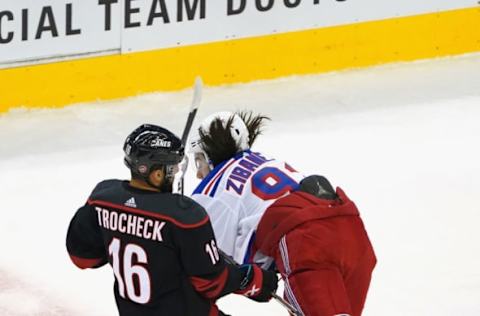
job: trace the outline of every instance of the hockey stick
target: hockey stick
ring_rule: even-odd
[[[301,315],[294,306],[293,306],[284,299],[278,295],[274,292],[271,293],[272,297],[273,298],[285,308],[291,315],[296,316],[301,316]],[[227,263],[237,266],[239,266],[239,265],[233,258],[226,254],[223,250],[219,249],[218,250],[219,254],[222,256]]]
[[[185,126],[182,135],[181,141],[184,146],[185,147],[190,131],[200,103],[202,98],[202,93],[203,83],[201,77],[196,77],[194,85],[194,90],[193,97],[189,112]],[[184,178],[188,164],[188,158],[185,154],[184,161],[180,164],[180,168],[179,172],[181,172],[178,184],[180,193],[181,192],[182,196],[184,192]]]
[[[192,101],[191,105],[186,124],[183,131],[181,140],[183,145],[185,145],[195,117],[197,112],[197,110],[201,101],[203,84],[201,77],[196,77],[194,85],[194,92]]]

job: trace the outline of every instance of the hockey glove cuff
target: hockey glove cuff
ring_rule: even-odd
[[[235,293],[243,295],[253,300],[260,302],[267,302],[271,299],[272,295],[276,290],[278,285],[278,281],[275,272],[267,271],[261,269],[256,265],[242,265],[240,269],[244,270],[245,274],[240,287]]]

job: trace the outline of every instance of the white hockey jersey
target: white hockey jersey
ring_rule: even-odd
[[[267,158],[262,154],[247,150],[224,162],[217,166],[207,175],[193,192],[192,198],[205,208],[210,217],[218,245],[225,253],[231,256],[239,263],[255,262],[263,265],[267,269],[272,260],[254,249],[254,241],[256,228],[264,212],[274,201],[298,188],[299,184],[303,176],[287,164],[283,162]]]

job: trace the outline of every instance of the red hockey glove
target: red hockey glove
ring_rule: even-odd
[[[242,281],[240,289],[235,292],[235,293],[244,295],[249,298],[258,302],[267,302],[271,299],[272,295],[276,291],[278,284],[278,280],[275,272],[263,270],[256,265],[248,264],[250,265],[243,265],[239,268],[245,271],[245,275]]]

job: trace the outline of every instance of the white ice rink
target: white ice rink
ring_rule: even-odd
[[[460,57],[303,77],[293,77],[272,81],[205,89],[197,121],[216,110],[251,109],[268,115],[273,119],[254,148],[287,161],[305,174],[316,173],[326,175],[334,184],[342,187],[358,205],[378,256],[378,260],[364,314],[368,316],[432,315],[480,315],[480,54]],[[96,183],[104,178],[127,178],[129,173],[122,161],[122,144],[127,134],[140,123],[158,123],[181,134],[191,97],[191,89],[176,93],[153,94],[119,101],[80,105],[58,110],[13,111],[0,117],[0,316],[70,315],[101,316],[117,315],[113,297],[113,275],[109,267],[86,271],[77,270],[70,261],[64,246],[67,226],[76,209],[83,204]],[[267,316],[288,315],[275,302],[259,305],[237,296],[221,300],[220,305],[224,311],[235,316]],[[187,183],[187,193],[197,184],[190,167]]]

